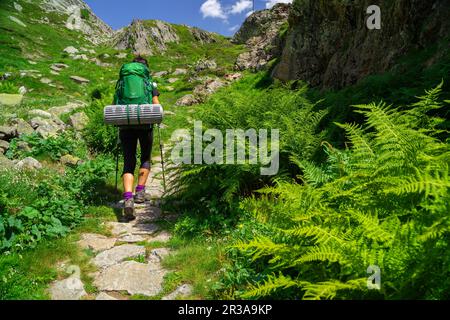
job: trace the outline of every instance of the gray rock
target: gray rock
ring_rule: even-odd
[[[178,106],[191,106],[198,103],[199,102],[195,97],[195,96],[191,94],[188,94],[182,97],[183,98],[178,99],[175,105]]]
[[[224,77],[225,80],[228,81],[232,82],[238,80],[242,78],[242,74],[240,73],[235,73],[231,74],[226,74]]]
[[[21,104],[21,103],[23,99],[23,95],[21,94],[8,94],[0,93],[0,105],[14,106],[17,105]]]
[[[161,298],[163,299],[160,300],[175,300],[178,298],[184,298],[189,296],[192,295],[193,289],[191,285],[187,284],[182,284],[184,285],[179,286],[175,291]]]
[[[188,71],[186,69],[178,68],[171,74],[175,76],[183,75],[187,74]]]
[[[158,263],[162,261],[166,256],[170,255],[170,250],[166,248],[160,248],[156,249],[153,249],[151,252],[149,259],[149,261],[156,263]]]
[[[202,44],[212,43],[216,43],[217,42],[216,35],[213,33],[205,31],[195,27],[189,27],[190,31],[196,40]]]
[[[126,235],[117,240],[120,242],[134,243],[141,242],[147,240],[143,237],[138,235]]]
[[[9,139],[13,138],[17,136],[17,130],[15,126],[0,126],[0,139]]]
[[[50,294],[52,300],[79,300],[83,297],[87,295],[86,291],[84,290],[84,286],[80,278],[74,275],[64,280],[54,282],[50,287]]]
[[[41,78],[40,81],[42,83],[47,84],[51,84],[52,82],[52,80],[44,77],[45,78]]]
[[[81,234],[81,240],[77,242],[79,246],[84,249],[89,249],[94,251],[95,252],[99,252],[103,251],[108,250],[114,247],[116,240],[115,238],[108,238],[102,235],[94,234]]]
[[[23,8],[19,3],[15,2],[14,3],[14,7],[18,12],[22,12]]]
[[[18,91],[20,95],[25,95],[28,91],[25,86],[21,86]]]
[[[149,296],[154,296],[159,294],[162,290],[162,284],[167,271],[158,266],[151,264],[144,264],[133,261],[127,261],[116,265],[114,265],[104,270],[94,281],[94,285],[101,291],[127,291],[130,295],[139,294]]]
[[[52,118],[52,114],[46,111],[38,109],[33,109],[28,112],[29,117],[39,117],[45,119],[50,119]]]
[[[70,113],[76,110],[80,109],[84,107],[84,104],[76,103],[69,103],[65,106],[53,107],[47,110],[50,113],[54,116],[57,117]]]
[[[120,53],[115,56],[115,57],[119,59],[123,59],[127,58],[128,54],[127,56],[127,53]]]
[[[0,153],[4,154],[8,150],[10,145],[7,141],[1,140],[0,141]]]
[[[81,131],[85,129],[89,121],[89,119],[87,115],[83,112],[79,112],[70,116],[69,122],[72,127],[77,131]]]
[[[101,293],[97,295],[96,300],[101,300],[105,301],[110,300],[119,300],[109,295],[104,292],[101,292]]]
[[[69,54],[74,54],[79,52],[79,50],[72,46],[68,46],[70,47],[67,47],[62,51],[65,52]]]
[[[62,164],[69,167],[75,167],[83,161],[79,158],[71,155],[65,155],[60,158],[61,165]]]
[[[61,63],[55,63],[51,65],[51,69],[55,70],[56,71],[61,71],[63,69],[69,68],[69,65]],[[57,68],[57,70],[55,69],[52,68]]]
[[[176,78],[171,78],[167,80],[170,84],[172,84],[178,81],[180,79]]]
[[[214,93],[219,89],[224,86],[225,86],[225,82],[219,79],[211,79],[213,80],[209,80],[202,84],[195,87],[194,90],[194,95],[203,99],[208,96]]]
[[[0,167],[1,169],[6,168],[12,168],[14,165],[14,163],[10,160],[7,158],[0,152]]]
[[[206,70],[214,70],[217,68],[217,64],[215,60],[202,59],[202,60],[197,61],[197,62],[194,67],[194,68],[196,72],[200,72]]]
[[[90,82],[91,81],[82,77],[76,76],[70,76],[70,79],[79,84],[85,84]]]
[[[154,74],[153,73],[153,77],[158,78],[163,77],[169,74],[169,72],[167,71],[162,71],[158,72]]]
[[[89,60],[89,59],[86,54],[81,54],[79,55],[74,55],[73,58],[75,60],[82,60],[86,61]]]
[[[46,139],[50,137],[54,137],[64,130],[63,126],[60,124],[56,123],[54,119],[45,119],[38,117],[37,117],[30,120],[30,124],[34,129],[35,127],[36,132],[44,138]]]
[[[108,250],[104,251],[99,254],[94,258],[93,263],[97,266],[103,268],[115,265],[128,258],[132,258],[144,255],[146,254],[146,250],[144,246],[130,245],[127,244],[125,245],[118,246]]]
[[[23,170],[37,170],[42,169],[42,166],[40,162],[35,159],[31,157],[28,157],[18,162],[15,166],[16,169]]]

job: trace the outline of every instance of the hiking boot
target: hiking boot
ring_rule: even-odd
[[[135,203],[140,204],[145,203],[146,199],[146,194],[145,190],[141,190],[143,191],[137,191],[134,197],[134,199]]]
[[[135,214],[134,204],[134,200],[133,199],[129,199],[124,202],[124,219],[127,221],[132,221],[136,219]]]

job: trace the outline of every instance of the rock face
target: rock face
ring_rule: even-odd
[[[214,33],[208,32],[200,29],[196,27],[188,27],[195,40],[196,40],[202,44],[210,43],[214,43],[218,41],[217,40]]]
[[[240,55],[237,60],[236,65],[236,70],[247,70],[245,69],[260,70],[272,59],[281,54],[283,41],[280,33],[283,26],[287,24],[291,5],[282,3],[276,5],[271,9],[264,10],[256,12],[248,17],[240,29],[235,35],[232,41],[238,44],[246,44],[248,51]]]
[[[373,1],[366,0],[355,2],[302,0],[295,2],[289,18],[290,29],[279,65],[275,69],[273,75],[277,78],[284,80],[302,79],[307,81],[313,86],[319,86],[325,88],[339,88],[356,83],[361,79],[371,74],[385,72],[392,66],[397,58],[405,54],[412,49],[424,47],[450,35],[450,6],[448,0],[404,0],[394,1],[382,0],[375,2],[381,8],[381,30],[369,30],[366,25],[367,16],[366,11]]]
[[[153,55],[157,53],[166,52],[168,43],[178,43],[179,37],[170,24],[158,20],[152,21],[134,20],[131,25],[118,31],[114,37],[113,42],[117,49],[122,50],[131,49],[134,54],[149,55]]]
[[[110,26],[109,26],[96,16],[85,2],[81,0],[44,0],[41,5],[43,9],[49,12],[55,12],[60,14],[67,15],[66,28],[73,30],[78,30],[87,36],[86,38],[94,44],[98,44],[105,41],[113,35],[113,31]]]
[[[103,251],[108,250],[114,247],[116,240],[115,238],[108,238],[104,236],[96,234],[82,234],[81,239],[78,243],[81,248],[93,250],[95,252],[99,252]]]

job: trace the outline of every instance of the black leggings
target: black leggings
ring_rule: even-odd
[[[124,167],[123,174],[134,174],[136,166],[136,159],[137,145],[138,139],[140,144],[141,152],[141,164],[140,169],[151,169],[151,158],[150,160],[153,144],[153,128],[148,129],[120,129],[120,139],[124,156]]]

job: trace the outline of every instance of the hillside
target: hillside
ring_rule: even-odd
[[[449,126],[450,80],[448,0],[435,0],[430,8],[425,1],[379,1],[387,17],[381,30],[370,32],[365,28],[364,7],[368,2],[294,0],[292,5],[282,4],[250,14],[232,39],[196,28],[155,20],[136,20],[116,32],[99,19],[82,0],[4,0],[0,2],[0,230],[0,299],[86,300],[265,299],[288,300],[313,299],[361,300],[448,299],[450,290]],[[117,154],[117,128],[104,125],[103,108],[111,103],[120,66],[137,55],[146,56],[165,111],[164,123],[154,133],[151,174],[145,185],[145,203],[136,206],[136,221],[123,222],[123,185],[115,187]],[[382,275],[380,282],[368,282],[368,270]],[[229,147],[229,133],[235,133],[239,151]],[[202,122],[202,140],[193,122]],[[184,163],[175,162],[182,150]],[[270,166],[270,175],[262,173]]]

